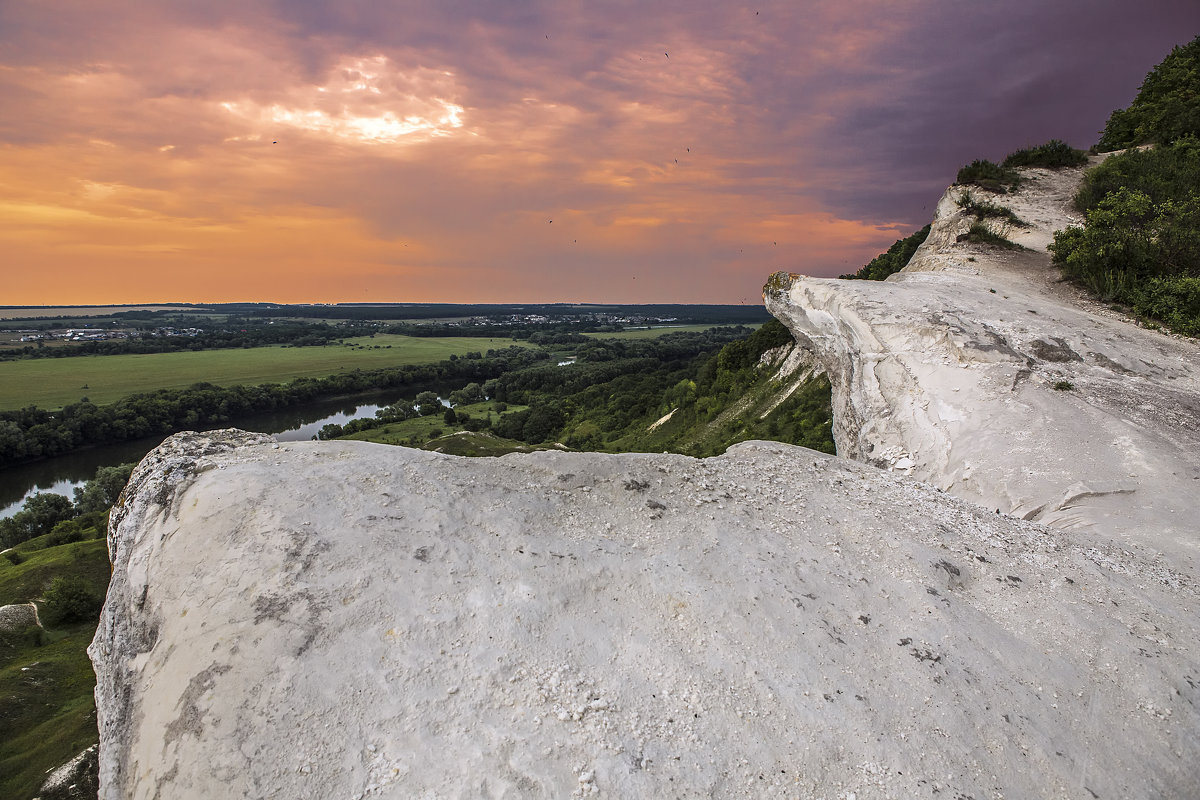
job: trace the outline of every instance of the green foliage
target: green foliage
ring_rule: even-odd
[[[842,279],[882,280],[904,268],[908,263],[915,252],[926,239],[931,229],[931,224],[906,237],[899,239],[884,253],[877,256],[855,273],[840,275]]]
[[[43,603],[40,616],[48,630],[32,631],[0,649],[0,797],[32,797],[45,779],[45,774],[98,740],[93,697],[95,678],[85,649],[95,633],[96,618],[94,605],[82,623],[59,620]],[[53,547],[45,535],[18,545],[21,564],[0,560],[0,604],[21,603],[39,597],[56,584],[67,588],[57,594],[67,601],[73,596],[98,600],[106,591],[110,573],[108,554],[104,540],[95,539]],[[88,610],[86,603],[66,603],[76,613]],[[82,521],[102,522],[104,514],[86,515]]]
[[[1001,164],[1001,168],[1038,167],[1053,169],[1082,166],[1087,163],[1088,157],[1086,152],[1072,147],[1062,140],[1053,139],[1042,145],[1020,149],[1009,154]]]
[[[1056,263],[1062,265],[1067,276],[1079,280],[1105,299],[1132,300],[1126,293],[1142,279],[1157,276],[1200,276],[1200,196],[1194,193],[1182,200],[1167,199],[1156,203],[1144,192],[1123,187],[1110,193],[1088,212],[1084,228],[1074,227],[1058,232],[1050,248]],[[1099,280],[1119,285],[1121,280],[1104,278],[1109,273],[1127,275],[1132,281],[1122,295],[1106,294]]]
[[[460,389],[451,392],[448,398],[447,398],[452,405],[456,406],[481,402],[485,399],[485,395],[481,386],[478,382],[471,382]]]
[[[71,518],[75,514],[70,500],[61,495],[53,493],[37,493],[25,501],[23,509],[7,519],[0,520],[0,545],[7,547],[49,532],[60,522]]]
[[[959,185],[973,184],[983,189],[996,193],[1004,193],[1016,189],[1020,183],[1020,176],[1014,169],[1000,166],[988,160],[977,159],[959,170],[956,177],[955,183]]]
[[[46,608],[46,621],[52,624],[65,624],[98,619],[102,599],[92,592],[88,581],[80,575],[56,576],[43,596]]]
[[[95,676],[85,650],[94,632],[94,624],[82,623],[54,633],[28,637],[24,645],[16,648],[0,664],[0,798],[32,798],[45,780],[48,771],[59,766],[99,739],[93,696]]]
[[[968,190],[963,190],[956,199],[956,205],[966,212],[975,216],[977,220],[992,219],[999,219],[1017,227],[1029,227],[1028,223],[1021,219],[1010,209],[985,199],[977,198]]]
[[[463,455],[494,455],[561,442],[573,449],[616,451],[677,451],[701,456],[723,452],[730,443],[754,437],[798,443],[832,453],[830,395],[829,383],[811,382],[800,388],[764,420],[752,413],[731,414],[748,395],[754,395],[758,405],[768,404],[781,388],[770,384],[770,371],[758,367],[766,351],[793,342],[789,330],[773,319],[755,331],[727,329],[674,333],[653,339],[605,339],[578,345],[575,364],[560,366],[532,366],[506,373],[483,386],[492,401],[456,409],[456,419],[463,428],[478,421],[481,434],[467,437],[460,432],[432,440],[422,418],[354,432],[355,439],[415,445]],[[653,422],[673,410],[672,423],[649,430]]]
[[[1197,285],[1200,274],[1200,201],[1196,194],[1200,176],[1200,36],[1175,49],[1147,75],[1134,101],[1127,109],[1114,111],[1096,148],[1106,151],[1156,142],[1156,147],[1117,154],[1089,172],[1076,197],[1076,205],[1087,214],[1086,225],[1057,233],[1051,250],[1066,275],[1107,300],[1123,302],[1140,316],[1162,322],[1179,333],[1200,335],[1200,302]]]
[[[428,416],[439,413],[443,407],[437,393],[432,391],[422,391],[416,397],[414,401],[414,405],[417,409],[419,414],[423,416]]]
[[[1058,391],[1069,391],[1074,390],[1075,386],[1070,381],[1062,380],[1054,383],[1053,388]]]
[[[1149,143],[1167,143],[1187,135],[1200,136],[1200,35],[1187,44],[1173,48],[1170,54],[1147,75],[1135,99],[1127,109],[1113,111],[1097,145],[1099,151],[1109,151]]]
[[[1171,276],[1151,278],[1140,285],[1133,297],[1133,308],[1136,313],[1144,317],[1160,321],[1175,332],[1190,336],[1200,336],[1200,277]]]
[[[57,413],[31,406],[14,411],[0,411],[0,467],[39,458],[60,455],[88,445],[112,443],[183,430],[217,426],[241,415],[290,407],[325,397],[343,396],[375,389],[436,385],[452,382],[483,381],[522,366],[549,359],[548,352],[535,348],[509,347],[499,350],[488,350],[486,358],[413,364],[372,371],[347,371],[321,378],[299,378],[286,384],[220,387],[205,383],[193,384],[187,388],[132,395],[105,407],[82,402],[67,406]],[[440,404],[432,412],[441,413]]]
[[[75,508],[77,513],[100,512],[112,507],[115,503],[128,481],[133,469],[136,465],[131,463],[108,467],[100,467],[94,477],[83,486],[74,491]]]
[[[1191,135],[1182,137],[1173,143],[1140,150],[1132,150],[1112,156],[1085,174],[1082,184],[1075,197],[1075,204],[1081,211],[1086,212],[1096,207],[1104,197],[1122,187],[1142,192],[1156,203],[1171,198],[1185,197],[1200,185],[1200,140]]]

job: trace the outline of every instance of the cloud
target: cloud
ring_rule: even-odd
[[[1199,21],[1192,5],[1169,0],[1149,19],[1132,4],[1045,3],[969,4],[939,0],[849,4],[767,2],[752,8],[724,4],[608,2],[599,4],[221,0],[205,3],[46,4],[16,0],[0,6],[0,242],[19,273],[11,303],[57,291],[49,300],[312,299],[464,300],[741,301],[775,268],[828,276],[851,270],[927,221],[937,197],[962,163],[1056,136],[1086,145],[1112,108],[1127,103],[1145,71]]]

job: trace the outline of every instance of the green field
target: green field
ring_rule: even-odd
[[[713,328],[736,327],[735,325],[689,324],[688,325],[666,326],[657,326],[649,328],[632,329],[618,332],[607,332],[584,333],[584,336],[595,338],[637,339],[654,338],[671,333],[704,331]]]
[[[314,347],[270,347],[136,355],[86,356],[0,362],[0,410],[21,408],[31,405],[53,410],[86,397],[101,406],[131,394],[158,389],[181,389],[201,381],[223,386],[284,382],[299,377],[319,377],[357,369],[367,370],[440,361],[448,358],[522,343],[503,338],[465,337],[423,338],[392,335],[346,339],[346,344]]]

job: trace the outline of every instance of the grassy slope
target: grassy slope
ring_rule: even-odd
[[[509,346],[515,342],[499,338],[420,338],[391,335],[350,339],[346,344],[321,347],[273,347],[136,355],[91,356],[0,362],[0,409],[17,409],[31,404],[53,410],[86,397],[100,406],[134,393],[164,388],[184,388],[198,382],[228,385],[282,382],[299,377],[322,377],[342,370],[371,369],[438,361],[470,352]]]
[[[59,766],[98,740],[93,695],[95,677],[85,650],[94,635],[96,621],[47,628],[40,645],[31,637],[0,640],[0,798],[31,798],[44,781],[46,771]],[[101,597],[106,590],[110,572],[105,540],[94,539],[46,548],[44,536],[17,546],[26,559],[17,566],[0,557],[0,605],[25,602],[40,596],[54,575],[80,575],[87,581],[93,593]]]
[[[447,433],[464,430],[460,424],[449,425],[445,423],[442,414],[437,414],[388,424],[342,437],[346,439],[397,445],[407,445],[414,439],[423,442],[430,439],[432,433],[437,430]],[[481,419],[488,418],[494,425],[502,415],[494,411],[492,402],[459,405],[455,411],[468,413],[474,418]],[[504,413],[512,413],[525,410],[528,406],[510,405]]]
[[[812,377],[807,371],[780,378],[774,368],[762,369],[755,383],[721,409],[711,420],[698,419],[685,413],[674,413],[669,420],[650,430],[651,420],[641,429],[610,443],[609,449],[616,451],[670,451],[702,457],[720,454],[733,444],[754,439],[781,441],[805,446],[829,453],[834,452],[831,430],[832,413],[829,404],[829,381],[823,376]]]

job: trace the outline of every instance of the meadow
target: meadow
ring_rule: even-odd
[[[344,344],[313,347],[268,347],[147,354],[73,357],[0,362],[0,411],[35,405],[51,411],[86,397],[94,404],[105,405],[135,393],[163,389],[182,389],[201,381],[224,386],[286,382],[297,377],[319,377],[357,369],[368,370],[440,361],[456,356],[519,344],[504,338],[465,337],[423,338],[383,334],[344,340]]]

